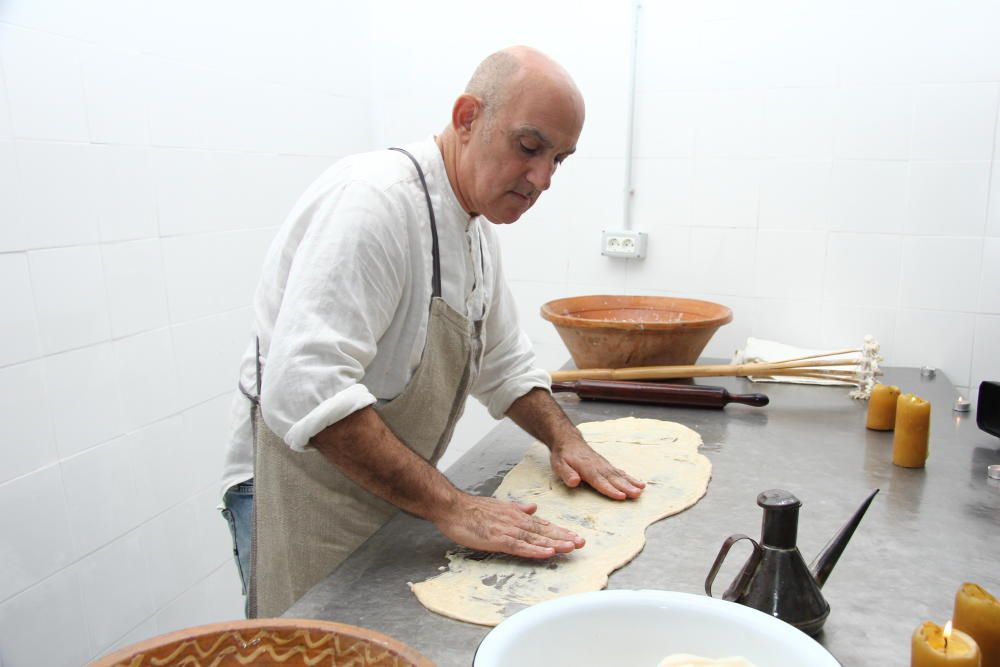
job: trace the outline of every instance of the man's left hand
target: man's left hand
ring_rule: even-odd
[[[576,487],[583,481],[605,496],[616,500],[635,499],[642,493],[645,483],[617,468],[590,447],[583,439],[578,437],[552,446],[550,458],[552,469],[567,486]]]

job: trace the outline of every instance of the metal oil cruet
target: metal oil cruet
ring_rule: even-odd
[[[791,493],[777,488],[760,493],[756,501],[763,510],[762,530],[759,542],[743,534],[732,535],[725,540],[705,582],[706,593],[711,596],[711,586],[731,547],[741,540],[748,540],[753,546],[753,552],[722,598],[752,607],[781,619],[811,635],[818,634],[830,612],[830,607],[820,591],[879,489],[875,489],[862,504],[847,523],[830,541],[808,568],[796,545],[799,507],[803,504]]]

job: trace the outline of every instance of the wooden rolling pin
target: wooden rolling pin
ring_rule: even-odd
[[[588,380],[552,382],[552,392],[575,392],[581,399],[594,399],[676,406],[689,406],[713,408],[722,408],[729,403],[738,403],[754,406],[766,406],[769,402],[769,397],[761,393],[743,394],[731,394],[723,387],[671,384],[647,382]]]

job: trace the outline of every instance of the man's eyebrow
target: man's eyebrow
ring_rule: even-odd
[[[552,141],[540,130],[533,126],[522,126],[513,132],[517,136],[532,135],[547,148],[551,148],[553,145]],[[562,154],[567,156],[572,154],[576,151],[576,147],[574,146]]]

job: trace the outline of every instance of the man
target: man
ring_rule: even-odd
[[[243,551],[239,502],[231,502],[241,483],[253,474],[255,526],[249,597],[250,616],[278,616],[386,522],[398,508],[433,522],[444,535],[469,548],[544,559],[585,546],[581,537],[534,515],[536,505],[475,496],[459,491],[435,468],[470,392],[483,402],[495,418],[507,416],[550,448],[552,469],[571,488],[584,482],[613,499],[637,498],[644,485],[593,452],[550,395],[548,375],[534,367],[530,344],[517,325],[514,303],[504,282],[497,239],[491,225],[516,222],[548,187],[559,164],[574,152],[584,119],[583,98],[566,71],[548,57],[528,47],[511,47],[490,56],[476,70],[466,90],[454,103],[450,125],[437,137],[407,147],[348,157],[330,168],[299,200],[270,248],[255,299],[256,338],[243,362],[241,388],[254,405],[255,462],[238,427],[226,469],[227,507],[238,551]],[[250,406],[245,398],[236,404],[238,424],[246,424]]]

